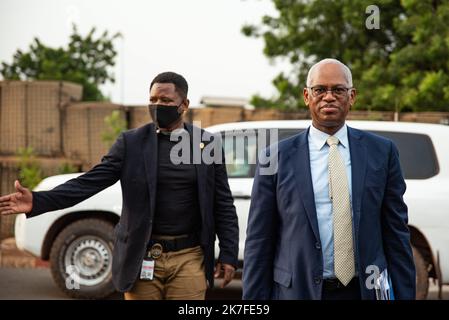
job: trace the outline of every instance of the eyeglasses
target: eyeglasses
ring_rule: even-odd
[[[306,87],[311,90],[313,98],[314,97],[320,97],[324,96],[327,92],[331,91],[332,95],[339,98],[345,96],[349,90],[353,89],[352,87],[348,88],[341,86],[336,86],[329,89],[327,87],[318,85],[311,87]]]

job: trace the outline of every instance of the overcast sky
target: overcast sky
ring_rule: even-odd
[[[276,93],[270,81],[281,69],[280,65],[270,65],[269,61],[263,54],[263,40],[245,37],[240,30],[245,23],[259,23],[263,15],[277,15],[271,0],[57,0],[0,0],[0,61],[10,63],[14,52],[18,49],[26,50],[34,37],[38,37],[44,44],[51,46],[64,46],[68,43],[72,22],[76,23],[83,36],[94,26],[98,28],[97,35],[107,29],[112,33],[121,32],[125,38],[116,40],[115,44],[119,53],[114,71],[116,78],[116,84],[105,86],[103,92],[112,98],[112,102],[142,105],[148,102],[148,85],[157,73],[165,71],[175,71],[185,76],[190,85],[189,94],[191,105],[198,105],[202,96],[215,96],[248,98],[256,92],[268,97]]]

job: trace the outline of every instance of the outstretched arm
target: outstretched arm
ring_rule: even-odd
[[[24,188],[16,180],[16,188],[17,192],[0,198],[0,212],[3,214],[26,213],[29,218],[47,212],[70,207],[92,196],[118,181],[121,171],[125,150],[125,144],[123,134],[121,134],[111,148],[108,154],[103,157],[102,161],[89,171],[78,177],[70,180],[60,185],[49,191],[31,192],[28,189]]]

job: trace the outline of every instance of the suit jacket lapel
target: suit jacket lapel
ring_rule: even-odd
[[[297,182],[299,193],[304,205],[309,222],[316,238],[320,240],[318,223],[315,204],[313,187],[310,166],[310,159],[308,143],[308,136],[309,129],[299,134],[295,142],[297,144],[290,154]],[[367,163],[367,151],[366,146],[362,144],[361,139],[362,137],[359,131],[348,127],[348,138],[350,146],[352,178],[352,194],[355,234],[357,238],[360,219],[360,211],[365,178],[366,167]]]
[[[153,215],[155,208],[157,180],[158,158],[157,138],[156,129],[154,124],[150,124],[148,127],[148,131],[146,135],[142,138],[142,147],[144,159],[145,170],[149,193],[151,215]]]
[[[360,219],[360,212],[362,197],[364,186],[365,176],[367,161],[367,150],[365,145],[361,141],[362,136],[360,132],[352,128],[348,127],[348,137],[350,148],[351,160],[352,182],[352,205],[354,221],[355,231],[357,237]]]
[[[320,240],[316,209],[310,166],[310,159],[308,143],[308,138],[309,128],[298,135],[296,141],[296,148],[292,149],[291,157],[294,170],[299,193],[304,205],[308,219],[314,234],[317,240]]]

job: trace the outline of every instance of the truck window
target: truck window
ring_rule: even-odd
[[[244,131],[228,132],[222,134],[223,143],[225,160],[227,172],[229,178],[251,178],[255,175],[257,148],[257,135],[256,130],[242,130]]]
[[[385,137],[393,141],[397,147],[399,151],[401,167],[405,179],[426,179],[436,175],[439,171],[439,166],[434,147],[430,137],[424,134],[401,132],[366,130],[372,133]],[[257,147],[257,131],[244,130],[240,133],[233,133],[229,136],[223,133],[225,155],[227,172],[229,177],[236,178],[251,178],[254,176],[256,164],[256,156],[259,151]],[[305,128],[289,128],[287,129],[280,129],[278,135],[279,140],[283,140],[301,132]]]
[[[433,144],[429,136],[422,134],[400,132],[378,131],[370,131],[373,133],[383,136],[392,140],[398,148],[401,166],[403,173],[405,179],[426,179],[436,175],[439,171],[439,167],[438,162]]]

